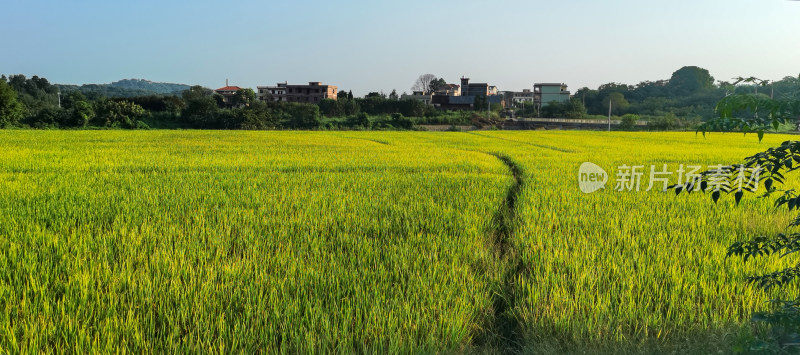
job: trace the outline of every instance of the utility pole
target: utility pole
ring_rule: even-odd
[[[610,97],[609,99],[609,104],[608,121],[608,130],[610,133],[611,129],[611,119],[612,105],[612,101]]]
[[[61,96],[60,89],[57,93],[58,99],[58,106],[60,110],[61,107]]]

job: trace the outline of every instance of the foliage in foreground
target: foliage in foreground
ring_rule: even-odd
[[[733,194],[737,206],[746,192],[756,192],[762,180],[765,191],[762,198],[778,195],[775,199],[776,207],[786,206],[789,211],[800,210],[800,196],[788,176],[800,167],[800,141],[785,141],[779,145],[746,158],[743,163],[719,167],[705,172],[695,181],[673,186],[676,193],[697,191],[710,192],[714,202],[718,202],[723,194]],[[769,303],[769,310],[753,313],[753,321],[766,324],[771,333],[767,340],[752,341],[751,348],[755,350],[774,351],[800,351],[800,295],[795,288],[789,288],[800,275],[800,262],[795,262],[776,271],[748,276],[746,281],[766,290],[779,289]],[[717,106],[719,119],[708,122],[700,128],[704,135],[710,130],[740,130],[746,133],[755,132],[758,136],[759,141],[763,140],[766,130],[777,129],[783,124],[796,124],[800,116],[800,100],[787,97],[776,99],[764,95],[752,94],[734,94],[725,97]],[[758,236],[746,241],[737,241],[728,248],[727,256],[740,256],[746,262],[751,259],[770,256],[791,257],[800,250],[800,232],[783,232],[768,236]],[[787,230],[795,230],[800,224],[800,214],[788,224]],[[751,82],[763,85],[767,83],[755,78],[740,78],[737,82]]]

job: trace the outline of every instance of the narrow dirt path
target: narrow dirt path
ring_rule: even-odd
[[[487,322],[483,327],[483,332],[476,337],[474,343],[479,349],[489,352],[510,353],[519,353],[522,346],[519,321],[513,316],[514,300],[514,284],[521,265],[518,254],[513,247],[512,239],[518,216],[516,212],[516,206],[519,195],[525,183],[521,167],[508,156],[490,153],[506,165],[514,178],[514,184],[510,187],[502,204],[494,215],[493,224],[495,228],[491,233],[491,247],[497,259],[498,271],[501,275],[501,281],[498,289],[493,292],[492,299],[492,305]]]

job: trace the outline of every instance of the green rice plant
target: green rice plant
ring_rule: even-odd
[[[649,169],[654,164],[659,171],[665,163],[674,171],[682,164],[706,166],[731,163],[785,137],[768,136],[764,144],[726,135],[699,136],[694,134],[662,133],[527,132],[521,133],[480,132],[512,145],[508,150],[526,170],[527,188],[522,191],[518,205],[520,218],[514,241],[520,256],[521,270],[513,281],[514,314],[519,319],[525,350],[532,352],[571,352],[593,348],[603,352],[621,352],[624,348],[637,352],[697,352],[680,347],[707,336],[721,342],[721,338],[747,321],[751,312],[765,307],[762,291],[742,282],[745,276],[765,266],[762,262],[743,264],[725,258],[727,247],[734,242],[759,233],[770,234],[788,221],[788,214],[775,214],[769,201],[755,199],[745,201],[737,208],[725,208],[734,203],[733,199],[721,201],[722,206],[716,206],[700,195],[675,197],[673,192],[662,192],[663,185],[646,192]],[[578,189],[578,168],[584,162],[592,162],[604,167],[611,177],[606,189],[586,195]],[[640,191],[614,191],[615,175],[622,165],[642,165],[646,167]],[[787,261],[772,260],[773,265],[781,265]],[[558,149],[547,147],[558,141]]]
[[[470,345],[487,308],[494,280],[486,275],[493,261],[485,246],[492,215],[510,182],[502,164],[489,155],[453,150],[414,150],[370,141],[306,133],[196,132],[31,132],[1,132],[3,158],[0,164],[0,300],[1,348],[13,353],[44,351],[109,352],[125,349],[132,352],[416,352],[457,351]]]
[[[744,264],[723,258],[729,244],[759,233],[770,234],[788,223],[790,215],[776,214],[768,200],[749,199],[736,208],[715,205],[699,194],[676,197],[661,191],[613,191],[620,165],[664,166],[728,164],[786,138],[767,135],[762,143],[725,135],[700,136],[690,133],[556,132],[420,132],[0,131],[0,310],[0,352],[86,352],[375,353],[504,352],[563,353],[586,352],[705,352],[731,349],[730,331],[745,331],[749,313],[765,308],[765,292],[740,281],[757,270],[785,266],[778,258]],[[610,179],[605,189],[586,195],[578,189],[578,167],[590,161],[607,170]]]

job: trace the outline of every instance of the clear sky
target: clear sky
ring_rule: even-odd
[[[646,80],[668,79],[673,71],[690,64],[708,69],[718,81],[746,75],[772,80],[800,74],[800,1],[774,0],[643,0],[573,1],[505,0],[486,1],[414,0],[262,1],[150,0],[4,0],[0,9],[0,73],[38,75],[63,84],[106,83],[126,78],[142,78],[156,81],[203,85],[212,88],[224,86],[226,77],[232,85],[253,88],[285,81],[295,84],[318,80],[361,95],[371,91],[408,91],[419,74],[432,73],[455,84],[462,75],[509,90],[531,88],[534,82],[565,82],[573,92],[584,85],[593,88],[608,82],[634,84]]]

